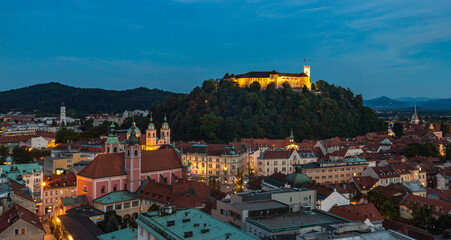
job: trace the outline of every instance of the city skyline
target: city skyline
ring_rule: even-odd
[[[284,1],[276,4],[269,1],[207,1],[186,0],[178,1],[138,2],[134,5],[111,1],[108,6],[98,1],[70,3],[56,3],[10,2],[2,3],[0,14],[0,27],[4,30],[0,35],[0,74],[3,79],[0,91],[24,87],[40,83],[55,82],[77,87],[119,90],[143,87],[186,93],[207,79],[220,78],[227,72],[237,74],[255,71],[303,72],[304,57],[308,63],[311,58],[312,78],[314,82],[320,79],[349,89],[369,100],[380,96],[399,97],[422,97],[449,98],[451,69],[447,68],[449,63],[451,32],[446,26],[450,19],[449,3],[444,1],[431,3],[417,1],[408,5],[402,2],[382,1],[375,3],[328,3],[309,1]]]

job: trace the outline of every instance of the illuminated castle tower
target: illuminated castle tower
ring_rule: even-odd
[[[310,65],[304,65],[304,72],[310,79]]]
[[[412,116],[411,119],[410,123],[413,124],[419,124],[419,119],[417,114],[416,105],[414,105],[414,111]]]

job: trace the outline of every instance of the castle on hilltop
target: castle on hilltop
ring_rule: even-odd
[[[240,87],[248,87],[254,82],[258,82],[263,90],[271,83],[275,83],[277,88],[280,88],[284,82],[289,83],[292,88],[303,88],[305,87],[310,90],[312,83],[310,77],[310,65],[304,65],[304,72],[300,73],[281,73],[274,70],[270,72],[269,71],[257,72],[250,72],[243,74],[235,75],[226,73],[223,79],[232,81],[237,82]]]

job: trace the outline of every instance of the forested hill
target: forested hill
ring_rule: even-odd
[[[40,84],[18,89],[0,92],[0,113],[4,113],[8,112],[12,109],[29,113],[35,112],[37,110],[42,113],[59,113],[61,104],[64,101],[68,113],[86,114],[93,113],[101,113],[105,112],[110,113],[119,113],[125,110],[148,109],[154,104],[158,102],[163,102],[171,92],[164,91],[156,89],[138,88],[130,90],[118,91],[95,89],[77,88],[56,83],[49,83],[45,84]]]
[[[154,118],[161,123],[164,113],[168,113],[168,121],[173,132],[172,136],[178,140],[198,140],[202,139],[208,142],[225,142],[240,138],[250,137],[259,138],[284,138],[288,136],[293,128],[296,140],[307,139],[321,139],[338,136],[343,137],[352,137],[365,134],[371,131],[381,131],[384,127],[383,123],[371,109],[363,106],[361,94],[356,96],[349,90],[329,84],[324,81],[318,81],[315,86],[321,94],[308,91],[296,92],[287,84],[277,90],[273,84],[269,86],[264,90],[260,90],[259,83],[254,83],[248,88],[241,88],[232,82],[223,80],[208,80],[203,83],[201,87],[197,87],[188,94],[176,94],[168,96],[165,102],[153,106]]]

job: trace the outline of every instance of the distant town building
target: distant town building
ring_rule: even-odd
[[[20,164],[4,165],[0,165],[0,177],[6,177],[26,186],[30,189],[33,195],[33,199],[35,199],[39,204],[41,201],[41,185],[43,178],[43,173],[41,167],[38,163],[30,163],[26,164]]]
[[[257,160],[258,164],[258,175],[262,175],[267,176],[273,173],[278,172],[285,174],[291,174],[294,170],[293,165],[298,164],[307,164],[312,162],[316,162],[317,158],[314,153],[310,150],[298,150],[294,149],[287,149],[267,150],[263,152]]]
[[[58,206],[58,201],[62,198],[68,197],[72,197],[77,195],[76,188],[76,177],[74,173],[64,173],[59,175],[55,174],[44,176],[44,180],[42,184],[43,192],[43,201],[42,214],[54,213]]]
[[[361,176],[363,171],[367,168],[368,164],[367,161],[361,158],[350,158],[346,159],[334,161],[330,161],[310,162],[312,163],[297,165],[303,170],[301,171],[308,176],[314,181],[318,183],[344,183],[348,181],[351,177],[357,176]]]
[[[65,126],[67,125],[66,112],[66,108],[64,104],[63,102],[60,108],[60,124],[61,126]]]
[[[234,184],[237,172],[244,172],[245,170],[249,155],[248,151],[245,150],[241,144],[236,143],[224,144],[209,144],[194,142],[188,143],[179,143],[176,147],[180,150],[184,164],[190,167],[191,177],[195,180],[207,180],[211,177],[220,181],[224,184]]]

